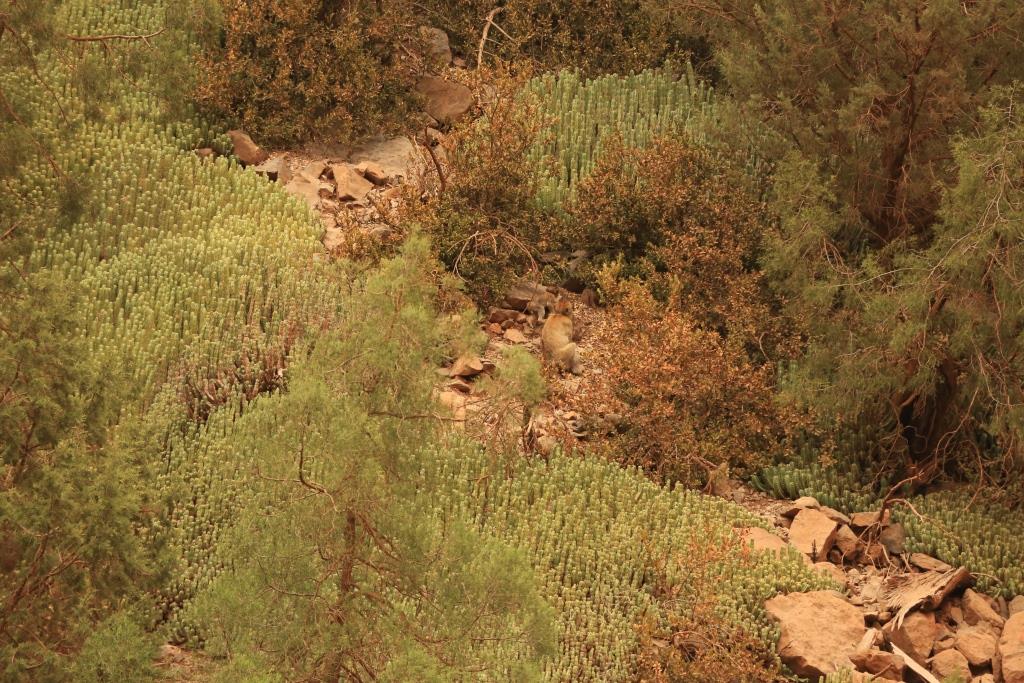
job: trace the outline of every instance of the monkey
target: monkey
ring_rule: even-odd
[[[576,375],[582,374],[580,359],[577,345],[574,341],[574,327],[572,315],[572,304],[568,301],[560,298],[554,302],[553,310],[544,323],[541,333],[541,345],[545,358],[552,362],[562,371],[568,371]]]
[[[556,308],[557,301],[555,296],[545,289],[537,293],[526,305],[526,312],[535,316],[537,324],[544,323],[547,316],[547,312]]]

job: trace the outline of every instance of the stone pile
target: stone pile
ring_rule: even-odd
[[[935,558],[919,553],[907,553],[902,525],[892,521],[888,511],[859,512],[849,516],[818,503],[814,498],[805,497],[786,505],[776,520],[778,534],[751,528],[737,530],[741,540],[756,552],[799,552],[807,563],[833,575],[840,590],[776,596],[764,604],[767,611],[780,625],[781,637],[778,645],[780,657],[795,673],[813,679],[846,669],[854,671],[854,681],[922,681],[930,683],[958,680],[968,683],[1024,683],[1024,595],[1007,602],[973,591],[973,578],[966,568],[954,568]]]

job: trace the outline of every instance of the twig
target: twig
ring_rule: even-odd
[[[440,185],[439,193],[442,194],[446,191],[446,179],[439,161],[430,144],[427,135],[427,130],[425,127],[424,136],[424,141],[423,145],[427,151],[436,168],[439,179]]]
[[[67,39],[77,42],[106,42],[115,40],[134,41],[141,40],[151,47],[153,45],[148,40],[165,32],[166,28],[162,28],[149,34],[113,34],[84,36],[65,34]]]
[[[496,7],[487,15],[478,49],[477,70],[479,70],[482,65],[483,60],[484,46],[488,38],[488,35],[491,27],[494,23],[494,17],[504,9],[501,7]]]

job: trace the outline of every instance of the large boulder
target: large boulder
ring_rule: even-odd
[[[801,510],[797,513],[789,530],[790,540],[793,546],[813,560],[826,558],[834,543],[838,528],[838,524],[820,511],[807,508]]]
[[[445,124],[450,124],[458,121],[464,117],[476,103],[471,90],[464,85],[434,76],[425,76],[418,81],[415,87],[416,92],[424,98],[424,111],[439,122]]]
[[[1024,683],[1024,612],[1018,612],[1010,617],[1006,622],[1000,638],[999,638],[996,658],[998,665],[997,670],[1001,670],[1004,683]]]
[[[781,633],[778,645],[778,652],[783,662],[798,675],[814,679],[827,675],[850,665],[850,659],[866,631],[861,611],[832,591],[816,591],[807,593],[794,593],[776,596],[766,601],[765,608],[769,615],[779,623]]]
[[[1024,612],[1024,595],[1017,595],[1008,603],[1008,611],[1010,617],[1017,613]]]
[[[250,136],[243,131],[239,130],[232,130],[227,132],[232,142],[234,155],[246,166],[261,164],[269,158],[269,154],[255,143]]]

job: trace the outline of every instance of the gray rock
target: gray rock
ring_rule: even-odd
[[[885,527],[879,535],[878,540],[887,551],[891,554],[901,554],[905,553],[906,533],[904,528],[901,524],[897,523]]]
[[[419,26],[419,32],[421,41],[425,52],[424,57],[429,68],[445,68],[452,62],[452,54],[447,33],[440,29],[428,26]]]

